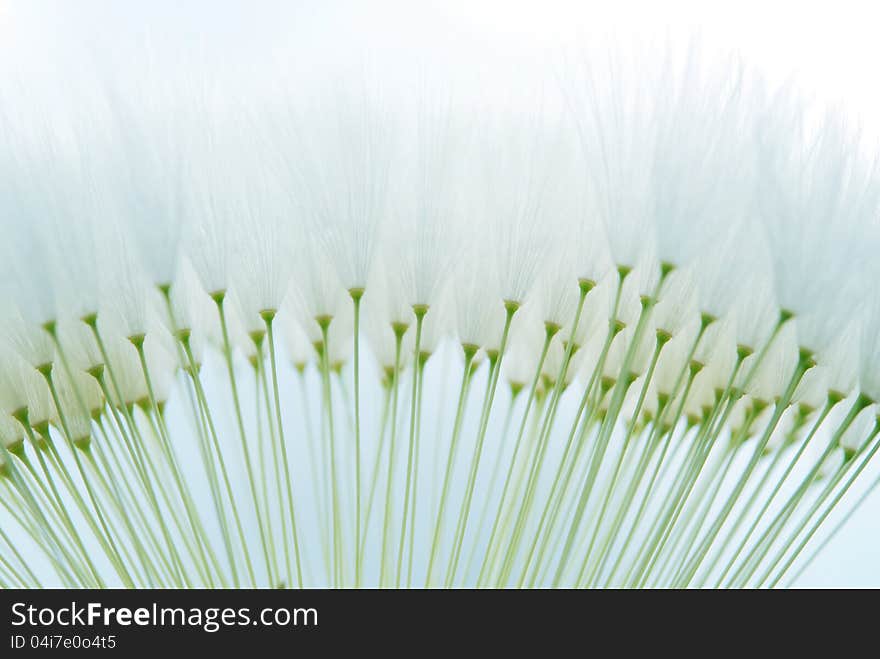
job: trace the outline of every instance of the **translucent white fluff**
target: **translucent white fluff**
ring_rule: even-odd
[[[23,430],[19,424],[11,417],[8,414],[4,413],[0,415],[0,444],[7,450],[20,443],[23,439]],[[4,467],[4,462],[5,458],[3,450],[0,450],[0,468]]]
[[[448,284],[449,274],[455,262],[460,256],[463,237],[463,197],[466,172],[456,164],[460,154],[471,148],[472,130],[468,117],[449,95],[444,95],[423,79],[414,85],[412,100],[405,99],[401,131],[403,135],[397,156],[396,175],[391,182],[392,200],[388,220],[382,228],[383,234],[378,257],[390,280],[389,285],[409,305],[433,305]]]
[[[78,319],[59,323],[58,330],[59,341],[65,357],[72,368],[83,371],[87,371],[103,364],[104,360],[91,328]]]
[[[292,305],[296,316],[305,328],[317,317],[335,317],[343,307],[349,307],[352,303],[349,293],[340,280],[336,271],[328,261],[324,252],[311,240],[303,240],[293,257],[293,280],[284,303]]]
[[[694,271],[697,287],[698,305],[701,312],[716,318],[724,316],[737,306],[754,304],[754,291],[769,290],[772,276],[769,255],[760,225],[756,222],[735,220],[725,225],[717,227],[715,231],[708,231],[700,253],[696,255]],[[744,336],[742,341],[755,341],[751,336]],[[760,313],[748,313],[749,317],[760,317]],[[743,328],[743,333],[749,335],[747,328]]]
[[[679,269],[671,273],[664,283],[654,310],[653,319],[657,328],[671,335],[675,335],[687,324],[695,320],[697,316],[696,297],[696,287],[694,279],[694,273],[689,269]]]
[[[0,226],[4,239],[0,247],[0,298],[4,307],[11,306],[17,308],[25,320],[37,326],[57,319],[58,315],[51,269],[44,266],[48,259],[37,222],[19,219],[26,216],[19,215],[12,199],[4,198],[0,203],[8,211],[0,216]],[[0,185],[0,194],[15,194],[2,189],[17,178],[8,174],[2,174],[3,181]]]
[[[535,313],[531,313],[527,304],[511,332],[509,347],[503,363],[503,369],[509,382],[524,386],[531,385],[540,359],[543,345],[546,338],[546,331],[542,323]]]
[[[743,362],[741,381],[745,381],[745,391],[752,397],[767,403],[773,402],[782,395],[794,375],[797,364],[798,356],[794,329],[791,324],[787,322],[782,328],[764,355],[760,363],[756,363],[761,353],[754,354]]]
[[[297,369],[301,369],[314,359],[314,350],[307,335],[292,313],[286,310],[278,315],[278,323],[289,358]]]
[[[399,354],[396,349],[398,338],[386,313],[374,307],[366,307],[363,317],[362,330],[362,338],[366,338],[365,342],[370,348],[382,372],[393,373],[395,361],[402,367],[412,363],[414,334],[408,326],[403,334]],[[398,331],[404,331],[404,327],[398,327]]]
[[[0,354],[3,358],[3,362],[6,366],[0,373],[0,405],[6,414],[11,414],[26,406],[28,401],[22,382],[23,375],[25,366],[18,357],[4,346],[0,344]]]
[[[433,354],[441,345],[444,340],[452,331],[452,323],[454,316],[454,305],[448,288],[431,307],[431,309],[424,319],[420,344],[420,352],[424,354]]]
[[[105,378],[108,382],[108,388],[114,404],[118,407],[132,405],[147,400],[149,396],[143,370],[136,350],[125,338],[112,339],[107,342],[108,361],[105,367],[107,371]]]
[[[871,405],[863,409],[843,433],[838,444],[847,451],[857,451],[863,448],[867,440],[870,436],[877,423],[877,409],[876,405]],[[838,407],[849,409],[851,401],[847,401]]]
[[[83,374],[83,378],[78,378],[73,382],[65,376],[56,379],[56,385],[60,401],[61,409],[55,409],[51,421],[52,425],[62,433],[69,433],[68,439],[76,443],[87,441],[91,436],[91,418],[90,414],[92,410],[84,400],[81,405],[80,385],[91,379],[94,385],[94,380]]]
[[[361,69],[355,80],[331,77],[307,95],[294,88],[289,91],[286,103],[271,120],[270,139],[282,148],[277,153],[282,183],[305,210],[303,218],[308,233],[316,237],[332,267],[346,289],[367,287],[381,225],[389,209],[388,188],[400,130],[396,116],[390,109],[390,101],[377,79]],[[297,84],[296,78],[286,84]]]
[[[182,66],[177,69],[178,76],[169,76],[152,57],[141,66],[135,62],[126,62],[137,72],[129,76],[116,76],[105,78],[111,129],[114,141],[107,155],[109,180],[119,214],[127,219],[126,225],[144,268],[146,276],[153,286],[170,285],[174,280],[180,251],[178,247],[183,219],[187,171],[187,151],[205,110],[202,97],[193,91],[198,88],[198,82],[186,79],[187,67]]]
[[[703,365],[700,375],[704,383],[714,391],[724,391],[731,384],[730,379],[733,374],[736,361],[736,346],[733,336],[733,323],[726,319],[711,323],[706,329],[694,353],[694,360]],[[695,335],[698,330],[696,325],[688,330]]]
[[[657,105],[655,115],[657,137],[653,155],[651,200],[657,224],[657,253],[661,262],[677,267],[688,266],[711,250],[715,258],[724,258],[715,248],[718,235],[739,222],[751,206],[754,169],[752,142],[755,100],[742,66],[725,58],[706,57],[693,45],[682,54],[670,52],[660,66],[654,91]]]
[[[880,401],[880,296],[876,295],[875,283],[880,277],[880,264],[875,260],[872,267],[868,267],[866,280],[863,282],[862,295],[865,301],[863,319],[864,323],[861,338],[859,369],[859,384],[863,393],[875,401]],[[867,235],[866,246],[877,245],[880,240],[880,218],[873,225]]]
[[[234,253],[230,266],[231,289],[245,318],[258,317],[262,311],[278,311],[286,296],[297,253],[297,238],[295,226],[285,214],[290,211],[289,206],[278,203],[285,197],[282,191],[277,189],[268,174],[264,175],[269,182],[253,182],[247,193],[249,201],[244,208],[235,229],[234,239],[238,246]]]
[[[36,368],[53,362],[55,350],[51,337],[42,327],[27,322],[14,306],[9,305],[6,309],[0,311],[0,339],[30,365]]]
[[[857,244],[868,219],[873,219],[878,209],[873,172],[860,171],[858,136],[851,133],[838,118],[828,115],[812,138],[806,137],[798,107],[786,115],[783,100],[770,111],[760,133],[759,208],[773,256],[776,291],[780,307],[798,316],[798,344],[817,353],[824,350],[843,328],[851,311],[846,304],[847,297],[859,274],[857,267],[860,253]]]
[[[105,401],[101,387],[96,379],[82,371],[72,368],[68,376],[66,369],[57,374],[59,391],[64,388],[68,389],[67,395],[72,395],[74,399],[68,400],[62,396],[62,404],[66,411],[69,406],[75,403],[78,413],[92,416],[103,412]]]
[[[862,326],[859,318],[855,318],[848,323],[827,349],[816,355],[817,365],[827,370],[828,384],[828,390],[845,397],[849,395],[854,389],[858,380]]]
[[[485,109],[466,163],[465,220],[470,228],[466,240],[481,242],[483,247],[482,266],[493,269],[501,297],[506,301],[523,303],[551,252],[554,237],[559,236],[559,229],[555,227],[565,206],[564,185],[574,162],[574,154],[566,142],[560,118],[542,106],[540,99],[523,109],[517,108],[506,111]]]
[[[658,393],[668,397],[675,393],[680,393],[686,383],[688,362],[688,356],[693,345],[694,337],[683,334],[675,335],[666,343],[660,354],[655,371],[654,379]],[[678,390],[674,389],[678,385]]]
[[[490,272],[486,272],[482,259],[492,258],[484,252],[487,246],[473,241],[467,247],[456,269],[455,278],[452,283],[452,292],[455,305],[456,331],[459,342],[484,347],[499,342],[504,319],[504,305],[497,278]]]
[[[769,340],[780,319],[780,311],[774,300],[769,286],[761,285],[767,283],[754,278],[747,278],[744,282],[740,291],[730,311],[731,317],[735,325],[735,336],[737,344],[753,351],[757,351],[763,348]]]
[[[644,249],[654,249],[655,229],[653,214],[651,159],[656,138],[651,121],[652,114],[646,110],[650,93],[639,73],[648,62],[637,56],[626,56],[619,48],[597,43],[589,51],[570,58],[563,72],[563,94],[577,124],[577,131],[585,160],[585,181],[595,199],[595,206],[605,226],[613,260],[617,265],[633,268],[641,258]]]
[[[171,309],[166,309],[166,313],[162,315],[170,330],[175,331],[188,330],[200,333],[212,332],[219,323],[219,319],[216,306],[206,293],[198,279],[198,277],[188,259],[182,259],[177,278],[170,291]],[[174,318],[168,317],[168,311]]]

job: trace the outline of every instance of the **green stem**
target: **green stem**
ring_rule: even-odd
[[[497,357],[493,370],[490,374],[490,385],[484,402],[478,434],[471,464],[471,468],[461,509],[459,513],[459,531],[453,545],[453,550],[447,571],[446,584],[447,589],[453,584],[458,565],[462,545],[464,541],[474,488],[479,467],[483,444],[487,430],[495,393],[507,344],[510,328],[514,315],[520,306],[518,302],[504,301],[506,315]]]
[[[525,432],[529,415],[536,396],[542,370],[552,340],[559,328],[554,324],[547,324],[545,328],[545,336],[541,351],[530,386],[525,408],[520,423],[519,428],[498,505],[485,553],[477,581],[478,588],[485,584],[484,579],[488,576],[487,572],[493,548],[510,486]]]
[[[267,329],[267,336],[269,344],[270,364],[272,379],[274,403],[278,433],[278,442],[283,467],[288,510],[292,533],[297,579],[297,583],[301,589],[304,585],[302,571],[293,492],[287,450],[287,445],[284,434],[278,380],[275,342],[273,322],[275,311],[265,311],[261,314]],[[285,554],[287,563],[288,579],[293,580],[290,568],[288,541],[285,531]]]
[[[403,336],[407,329],[405,325],[395,323],[392,327],[395,338],[395,355],[394,372],[392,384],[392,404],[389,451],[382,536],[382,547],[380,561],[379,587],[385,587],[385,574],[388,558],[388,547],[392,506],[392,495],[394,480],[398,407],[399,396],[400,362],[401,347]]]
[[[478,348],[471,344],[464,344],[462,347],[464,355],[464,363],[456,413],[454,422],[443,482],[433,534],[426,575],[425,589],[431,587],[432,583],[433,568],[439,547],[450,483],[455,461],[457,445],[464,416],[473,360]]]
[[[217,307],[220,321],[223,343],[223,350],[233,401],[241,448],[243,455],[254,512],[261,541],[261,547],[267,572],[269,572],[271,563],[269,556],[268,545],[263,517],[259,504],[259,500],[241,408],[232,357],[232,350],[224,306],[225,292],[218,292],[211,295]]]
[[[362,558],[360,541],[361,533],[361,443],[360,420],[360,362],[359,345],[361,300],[364,293],[364,288],[354,288],[349,291],[353,305],[353,322],[354,326],[353,349],[355,437],[355,577],[355,588],[361,588],[361,570]]]
[[[873,445],[873,446],[851,476],[814,524],[769,585],[772,589],[784,576],[825,520],[849,490],[851,486],[880,449],[880,440]],[[796,533],[792,535],[792,539],[779,554],[760,582],[763,583],[784,555],[793,541],[803,531],[804,525],[803,523]],[[878,421],[864,445],[866,446],[877,437],[880,432],[880,421]],[[851,458],[839,471],[840,476],[844,475],[847,467],[853,462]],[[809,520],[818,508],[815,504],[813,509],[805,518],[805,522]],[[822,498],[824,500],[836,484],[835,482],[831,487],[827,488]],[[838,531],[835,529],[832,534]],[[817,503],[821,506],[821,501]]]
[[[401,575],[404,555],[404,546],[406,535],[408,519],[410,492],[413,473],[413,464],[414,450],[417,442],[416,427],[416,417],[418,409],[418,386],[420,353],[423,322],[428,309],[423,305],[415,305],[413,309],[416,320],[416,330],[413,363],[413,369],[408,451],[407,464],[400,537],[398,545],[398,558],[395,582],[395,587],[400,588]]]

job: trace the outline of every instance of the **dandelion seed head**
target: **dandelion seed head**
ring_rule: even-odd
[[[422,30],[391,35],[365,20],[326,39],[303,21],[283,44],[253,44],[266,62],[199,43],[197,56],[127,44],[115,62],[73,63],[63,84],[3,82],[0,102],[0,428],[2,475],[9,477],[0,523],[36,537],[56,581],[66,586],[561,586],[763,586],[786,575],[809,523],[833,508],[839,482],[874,454],[880,389],[880,307],[875,302],[880,180],[874,149],[842,111],[811,106],[794,86],[775,87],[735,56],[713,56],[696,40],[683,45],[578,38],[560,57],[454,30],[449,38],[421,40]],[[0,568],[2,585],[33,582],[28,551]],[[54,486],[78,500],[73,528],[61,518]]]

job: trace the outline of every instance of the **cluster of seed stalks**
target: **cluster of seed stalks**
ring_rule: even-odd
[[[759,79],[727,64],[634,60],[607,52],[564,64],[556,84],[491,97],[432,89],[425,74],[384,86],[362,73],[344,85],[313,82],[238,102],[223,85],[179,85],[139,77],[136,89],[108,82],[89,102],[58,113],[4,100],[0,110],[0,220],[3,232],[0,369],[0,585],[94,587],[752,587],[790,584],[817,550],[816,535],[880,448],[880,301],[876,294],[880,179],[857,134],[831,113],[816,122],[791,90],[768,93]]]

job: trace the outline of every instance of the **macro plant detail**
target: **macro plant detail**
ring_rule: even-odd
[[[295,62],[261,82],[216,70],[160,75],[148,66],[60,91],[65,103],[19,89],[0,92],[0,587],[769,587],[790,585],[819,549],[832,511],[859,504],[848,494],[880,447],[880,261],[880,182],[875,149],[838,113],[813,107],[792,87],[774,88],[737,61],[703,55],[698,48],[649,54],[605,42],[490,81],[465,68],[435,70],[429,61],[386,67],[371,61],[307,76]]]

